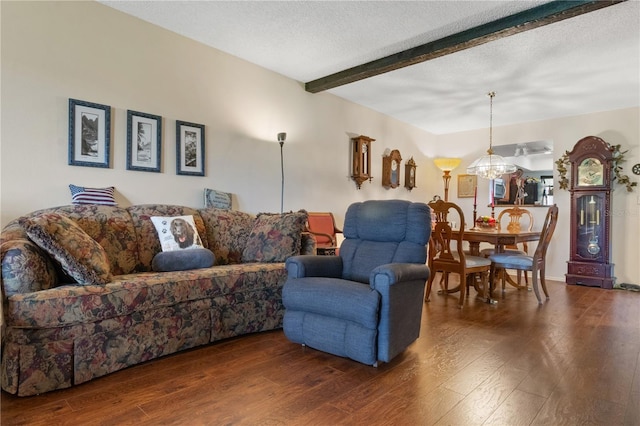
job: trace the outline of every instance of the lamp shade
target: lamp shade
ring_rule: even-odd
[[[489,150],[487,155],[481,157],[473,162],[467,169],[467,174],[473,174],[485,179],[495,179],[505,174],[509,174],[514,173],[517,169],[515,165],[507,163],[503,157],[499,155],[493,154]]]
[[[441,171],[451,171],[460,165],[462,159],[458,158],[437,158],[433,160],[435,164]]]

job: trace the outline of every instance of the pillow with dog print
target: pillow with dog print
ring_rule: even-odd
[[[192,215],[186,216],[165,217],[155,216],[150,218],[153,223],[159,238],[163,252],[187,249],[200,248],[204,248],[200,238]]]

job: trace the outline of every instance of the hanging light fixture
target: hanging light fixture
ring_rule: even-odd
[[[493,153],[492,146],[492,105],[495,92],[489,92],[488,95],[490,98],[490,118],[489,139],[490,145],[486,155],[481,157],[472,163],[467,169],[467,174],[473,174],[485,179],[495,179],[505,174],[509,174],[515,172],[517,168],[512,164],[508,164],[502,156]]]

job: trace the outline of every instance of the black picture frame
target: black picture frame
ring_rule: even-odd
[[[205,125],[176,120],[176,173],[179,175],[205,176]]]
[[[127,110],[127,170],[154,172],[158,173],[161,172],[162,145],[162,117],[137,111]]]
[[[68,165],[106,168],[110,167],[111,106],[69,98],[69,102],[68,149]]]

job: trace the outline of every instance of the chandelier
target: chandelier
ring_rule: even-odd
[[[495,92],[489,92],[488,95],[490,98],[490,117],[489,140],[489,149],[487,150],[487,154],[474,161],[467,169],[467,174],[473,174],[485,179],[494,179],[506,174],[510,174],[516,171],[516,166],[512,164],[508,164],[502,156],[493,153],[492,146],[492,108]]]

